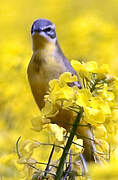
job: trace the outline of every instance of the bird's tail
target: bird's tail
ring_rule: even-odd
[[[83,139],[83,143],[84,149],[83,155],[86,161],[89,162],[97,162],[98,160],[97,156],[96,155],[96,150],[94,138],[91,128],[88,126],[80,126],[78,129],[78,138],[79,138]]]

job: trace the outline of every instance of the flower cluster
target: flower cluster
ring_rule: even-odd
[[[81,63],[75,60],[72,60],[71,63],[73,67],[76,71],[78,75],[73,75],[69,72],[66,72],[60,75],[59,79],[54,79],[49,82],[49,90],[45,97],[45,106],[41,110],[39,116],[32,120],[33,129],[37,131],[47,131],[49,135],[48,141],[48,145],[53,144],[55,145],[55,150],[58,155],[56,157],[58,160],[60,157],[59,151],[64,148],[66,141],[67,132],[70,130],[70,126],[67,125],[68,123],[72,125],[76,116],[80,111],[81,108],[83,108],[84,112],[81,119],[81,125],[86,125],[90,124],[93,128],[97,150],[99,157],[103,162],[110,157],[110,150],[112,155],[114,148],[116,151],[118,133],[117,135],[118,123],[117,97],[118,87],[118,78],[110,75],[108,66],[104,64],[99,67],[97,63],[92,61],[87,63],[81,62]],[[38,162],[31,158],[32,154],[35,149],[40,147],[41,143],[34,141],[32,142],[27,142],[21,149],[22,154],[22,158],[20,157],[19,163],[24,164],[29,164],[32,170],[32,164],[37,166]],[[74,154],[79,154],[82,152],[83,141],[75,137],[71,148]],[[81,84],[83,89],[80,89],[75,85],[78,81],[78,77]],[[72,116],[71,121],[68,120],[68,114],[69,113],[69,117]],[[59,115],[63,112],[64,119],[61,115],[61,120]],[[77,158],[74,158],[75,163]],[[50,124],[54,122],[56,124]]]
[[[92,61],[85,63],[81,63],[75,60],[72,60],[71,63],[73,67],[76,71],[80,79],[82,85],[82,89],[80,89],[76,86],[73,85],[73,83],[78,81],[77,75],[72,76],[70,72],[66,72],[61,75],[58,79],[54,79],[49,82],[49,90],[48,95],[45,96],[45,106],[41,111],[40,116],[37,121],[33,121],[33,125],[35,129],[39,128],[40,129],[46,124],[50,122],[52,118],[56,116],[59,112],[61,107],[63,109],[72,111],[74,117],[76,114],[76,112],[79,112],[81,106],[84,110],[84,112],[81,124],[82,123],[90,124],[95,127],[95,133],[98,138],[98,130],[101,137],[101,134],[105,134],[104,138],[109,144],[111,141],[111,137],[115,137],[116,133],[117,125],[117,115],[118,113],[117,106],[118,78],[113,76],[109,76],[109,67],[104,64],[99,67],[97,63]]]

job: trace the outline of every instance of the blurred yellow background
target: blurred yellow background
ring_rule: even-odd
[[[22,0],[18,1],[14,0],[7,0],[3,1],[1,0],[0,5],[0,176],[5,176],[6,179],[20,178],[17,169],[17,159],[15,153],[15,143],[19,136],[22,136],[22,140],[30,138],[44,141],[45,135],[40,135],[32,130],[31,120],[33,117],[38,115],[38,109],[33,99],[28,83],[26,71],[28,63],[32,54],[32,49],[30,31],[31,26],[33,21],[39,18],[45,18],[50,20],[55,23],[58,38],[61,47],[69,60],[76,59],[94,60],[100,63],[108,63],[111,69],[111,73],[118,75],[118,64],[117,66],[118,58],[118,0],[62,0],[64,1],[56,0]],[[41,160],[45,159],[44,155],[40,149],[40,154],[39,159]]]

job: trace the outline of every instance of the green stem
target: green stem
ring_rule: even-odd
[[[77,116],[74,123],[73,124],[72,129],[70,133],[70,135],[68,139],[65,147],[63,151],[63,153],[61,157],[60,162],[57,169],[55,180],[61,180],[62,178],[64,166],[65,161],[68,154],[70,148],[73,141],[73,139],[76,133],[78,126],[79,123],[83,113],[83,108],[81,108],[80,111]]]

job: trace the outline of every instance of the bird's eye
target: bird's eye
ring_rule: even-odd
[[[47,32],[51,31],[51,28],[49,27],[47,28],[42,31]]]

